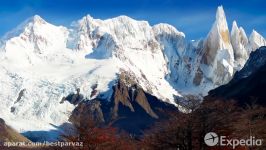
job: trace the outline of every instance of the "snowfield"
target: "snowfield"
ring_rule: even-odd
[[[133,72],[136,77],[140,79],[140,85],[146,90],[151,89],[156,96],[173,103],[173,94],[179,95],[164,78],[167,69],[164,65],[164,59],[161,51],[153,54],[151,51],[134,50],[126,48],[123,53],[126,58],[122,60],[115,57],[108,57],[98,58],[103,56],[102,53],[98,53],[100,45],[94,54],[92,50],[90,54],[86,51],[69,49],[67,43],[67,37],[68,33],[64,28],[54,26],[46,22],[38,16],[35,16],[18,27],[20,28],[24,27],[26,30],[14,30],[23,32],[21,34],[9,33],[7,36],[18,35],[7,40],[2,50],[0,78],[0,96],[2,104],[0,107],[0,113],[9,125],[21,132],[34,131],[44,131],[56,129],[54,126],[59,126],[68,121],[68,118],[75,106],[67,102],[61,104],[60,101],[69,94],[74,93],[78,87],[81,93],[90,100],[91,98],[92,86],[97,84],[97,88],[98,94],[108,99],[112,93],[112,86],[121,70]],[[143,73],[149,81],[142,79]],[[163,86],[160,89],[156,88],[157,85]],[[107,48],[102,48],[103,52]]]

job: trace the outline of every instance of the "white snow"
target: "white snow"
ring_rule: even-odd
[[[263,36],[258,33],[257,31],[253,30],[249,38],[249,48],[250,52],[255,50],[262,46],[266,46],[266,41],[263,37]]]
[[[75,106],[67,102],[61,104],[60,101],[69,94],[75,92],[77,88],[80,88],[82,94],[89,99],[92,91],[92,85],[97,84],[98,94],[102,94],[107,98],[111,96],[112,92],[112,87],[121,69],[132,73],[139,83],[142,88],[161,99],[174,104],[174,100],[173,95],[181,96],[165,79],[168,70],[161,48],[156,40],[151,26],[146,21],[136,21],[130,18],[123,16],[117,18],[101,21],[87,16],[82,19],[75,28],[69,29],[59,26],[55,26],[47,22],[38,16],[34,16],[23,23],[16,29],[9,33],[3,38],[4,40],[2,56],[0,60],[0,97],[2,105],[0,107],[0,114],[7,123],[20,132],[35,131],[45,131],[54,130],[55,126],[59,126],[68,121],[68,117]],[[19,101],[17,100],[22,90],[24,91]],[[176,33],[182,33],[171,27]]]
[[[90,88],[92,85],[97,83],[99,92],[104,93],[110,90],[109,83],[116,79],[116,73],[119,71],[113,60],[91,60],[83,59],[83,62],[79,62],[74,64],[43,64],[31,66],[28,66],[24,68],[8,62],[1,62],[1,70],[6,70],[0,72],[0,82],[1,80],[0,90],[2,91],[0,95],[2,104],[0,107],[1,115],[5,114],[4,119],[16,129],[22,132],[35,129],[42,130],[46,130],[50,123],[51,124],[58,126],[67,121],[70,114],[74,107],[73,105],[66,102],[62,104],[59,103],[64,96],[76,91],[76,88],[80,88],[83,95],[89,98],[92,89]],[[25,124],[35,121],[39,123],[34,126],[19,126],[18,123]],[[24,89],[26,90],[20,101],[16,102],[19,92]],[[15,108],[14,112],[11,112],[11,107]],[[17,123],[18,119],[21,120]]]

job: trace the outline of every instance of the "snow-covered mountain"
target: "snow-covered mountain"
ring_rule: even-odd
[[[234,99],[237,103],[238,104],[243,106],[249,104],[255,104],[264,106],[266,105],[265,100],[266,96],[265,92],[266,82],[265,76],[266,72],[266,47],[264,46],[262,47],[261,47],[255,51],[251,52],[249,59],[247,61],[244,66],[241,70],[236,72],[232,80],[228,83],[212,90],[209,93],[207,98],[214,99],[218,99],[225,100]]]
[[[175,103],[175,98],[190,95],[203,96],[211,89],[228,82],[236,71],[242,68],[249,56],[250,52],[261,46],[266,45],[265,39],[254,30],[248,39],[243,28],[234,23],[230,35],[223,7],[218,7],[214,24],[206,38],[198,41],[190,41],[185,38],[185,34],[168,24],[159,24],[152,26],[147,21],[138,21],[126,16],[122,16],[105,20],[95,19],[88,15],[73,23],[71,28],[53,25],[47,22],[39,16],[35,16],[27,20],[3,37],[0,44],[0,100],[2,104],[0,108],[0,115],[12,126],[21,132],[35,130],[49,130],[66,122],[75,106],[67,102],[60,104],[61,100],[78,89],[88,99],[99,97],[109,99],[112,94],[112,87],[116,82],[118,75],[125,71],[144,91],[166,102],[182,107]]]
[[[231,34],[229,31],[227,23],[225,14],[222,5],[217,10],[216,15],[216,19],[213,25],[206,38],[198,41],[188,42],[184,52],[182,56],[183,58],[181,62],[181,70],[177,71],[186,79],[181,78],[181,82],[186,82],[184,89],[189,89],[185,93],[190,93],[194,91],[199,92],[203,94],[211,89],[226,83],[230,81],[235,72],[241,69],[249,57],[250,53],[260,47],[265,45],[265,39],[255,31],[252,32],[249,39],[248,39],[244,30],[242,27],[238,28],[236,21],[233,22],[232,27]],[[181,83],[177,83],[176,87],[180,87]]]

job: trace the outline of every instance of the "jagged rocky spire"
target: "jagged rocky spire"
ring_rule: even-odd
[[[258,33],[258,32],[253,29],[253,30],[249,38],[249,41],[250,51],[253,51],[262,46],[266,46],[266,41],[263,36]]]
[[[201,69],[206,77],[210,79],[215,84],[221,84],[228,80],[232,77],[233,73],[233,66],[234,58],[233,49],[230,40],[229,32],[225,15],[224,11],[222,6],[219,6],[216,13],[216,19],[205,41],[204,46],[204,53],[202,59],[202,65]]]
[[[236,21],[233,21],[231,33],[231,42],[234,50],[235,66],[241,68],[245,63],[248,58],[248,49],[247,51],[248,40],[246,36],[246,34],[243,28],[242,27],[238,28]]]

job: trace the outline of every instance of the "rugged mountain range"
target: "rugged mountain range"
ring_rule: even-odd
[[[251,54],[247,62],[244,66],[240,71],[236,72],[232,80],[227,84],[221,86],[215,89],[210,91],[208,97],[211,98],[215,97],[218,98],[229,99],[233,99],[237,101],[240,105],[253,104],[253,103],[258,104],[265,106],[266,104],[265,100],[266,98],[265,90],[266,84],[265,76],[266,74],[266,47],[264,46],[251,53]]]
[[[161,101],[175,105],[181,110],[185,108],[175,103],[177,99],[191,95],[200,97],[206,95],[209,90],[226,83],[230,81],[234,74],[243,67],[251,52],[261,46],[266,45],[265,39],[254,30],[248,39],[245,30],[234,22],[230,34],[223,8],[219,6],[216,13],[216,19],[206,39],[195,41],[186,40],[185,35],[169,24],[159,24],[152,26],[146,21],[138,21],[126,16],[122,16],[105,20],[95,19],[88,15],[73,23],[70,28],[52,25],[39,16],[35,16],[25,21],[15,29],[4,36],[1,41],[0,58],[0,99],[2,104],[0,108],[0,114],[8,124],[15,128],[20,132],[57,129],[56,127],[68,121],[79,100],[73,97],[79,97],[81,93],[85,100],[103,99],[122,104],[131,110],[135,110],[131,103],[140,103],[137,98],[132,99],[125,95],[118,99],[113,98],[115,91],[114,87],[119,84],[120,75],[125,72],[142,92],[150,95]],[[153,118],[159,115],[151,107],[147,107],[150,103],[148,99],[140,105],[148,115]]]

